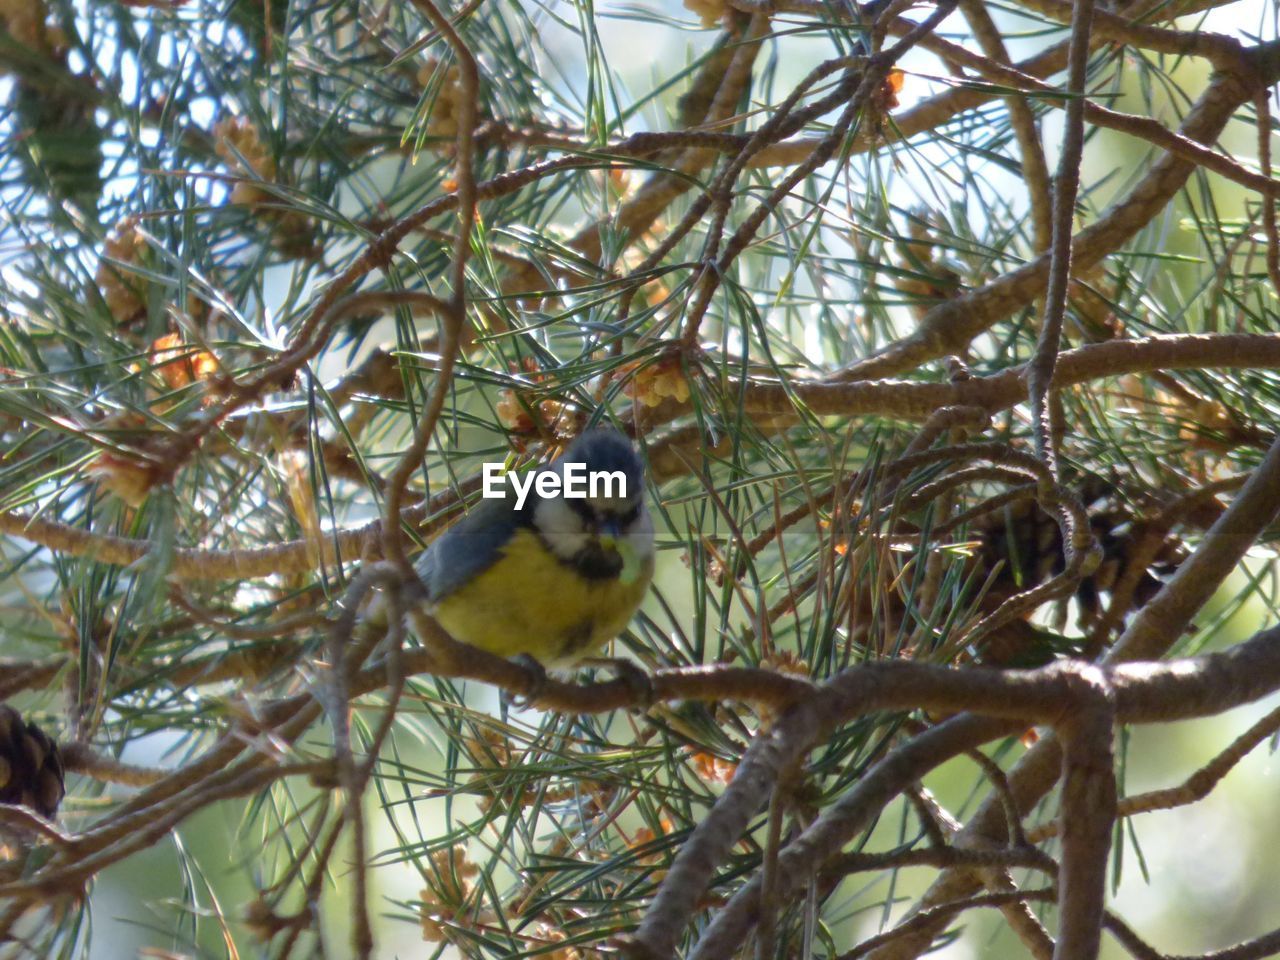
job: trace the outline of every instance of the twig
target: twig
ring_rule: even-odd
[[[1280,296],[1280,230],[1277,226],[1276,206],[1277,198],[1268,194],[1261,197],[1262,211],[1262,221],[1267,242],[1265,260],[1273,295]],[[1258,140],[1258,159],[1260,170],[1263,176],[1271,178],[1271,155],[1272,121],[1270,107],[1271,91],[1264,88],[1256,94],[1254,101]]]
[[[65,771],[81,774],[96,780],[133,786],[144,786],[158,782],[171,771],[125,763],[97,752],[88,744],[81,742],[73,742],[59,746]]]
[[[1105,662],[1118,664],[1144,657],[1160,657],[1182,636],[1183,630],[1274,516],[1280,493],[1280,441],[1251,476],[1245,487],[1210,529],[1198,548],[1150,603],[1145,606],[1107,656]],[[1037,743],[1008,774],[1009,783],[1024,811],[1029,809],[1055,785],[1061,769],[1061,748],[1056,736],[1048,734]],[[999,836],[1003,808],[997,799],[988,799],[966,826],[963,842],[972,843]],[[947,871],[933,883],[920,902],[923,906],[968,895],[978,887],[973,879],[955,871]],[[932,927],[927,934],[901,941],[894,951],[883,956],[897,958],[918,955],[931,941],[939,927]]]
[[[1085,99],[1083,107],[1085,119],[1091,124],[1121,132],[1191,161],[1232,181],[1267,196],[1280,196],[1280,181],[1251,170],[1227,156],[1169,129],[1153,117],[1123,113]],[[1058,88],[1016,67],[976,54],[962,46],[935,35],[922,41],[921,45],[948,62],[974,70],[987,79],[1036,94],[1039,101],[1059,106],[1073,103]]]
[[[757,960],[770,960],[776,952],[776,935],[777,915],[780,905],[777,900],[774,879],[776,873],[778,853],[782,844],[782,828],[787,808],[785,783],[788,778],[785,772],[774,785],[770,798],[767,817],[767,831],[760,870],[761,882],[761,902],[755,953]],[[796,772],[797,764],[793,763],[791,773],[792,777]]]
[[[945,355],[961,353],[976,336],[1043,293],[1049,270],[1049,256],[1045,255],[963,296],[941,302],[926,314],[915,333],[842,370],[843,380],[860,380],[889,377]],[[1196,168],[1195,164],[1168,153],[1153,164],[1135,186],[1094,223],[1080,231],[1073,240],[1073,257],[1078,270],[1085,271],[1129,239],[1165,206]],[[1273,63],[1258,55],[1255,69],[1248,76],[1226,72],[1217,74],[1185,118],[1181,135],[1204,144],[1218,136],[1238,106],[1280,72],[1280,61]]]
[[[934,796],[920,784],[916,783],[905,790],[904,794],[908,802],[915,811],[922,829],[930,844],[935,848],[947,847],[950,835],[959,829],[959,824],[951,814],[942,808]]]
[[[1140,521],[1142,533],[1126,558],[1126,567],[1111,588],[1111,601],[1090,634],[1086,650],[1093,652],[1092,660],[1109,640],[1112,633],[1132,608],[1135,592],[1169,533],[1178,525],[1186,522],[1189,515],[1216,503],[1216,496],[1239,489],[1247,479],[1247,475],[1236,475],[1207,483],[1177,498],[1150,517],[1145,517]]]
[[[719,201],[722,207],[731,197],[732,184],[743,168],[776,137],[781,137],[846,100],[856,85],[843,80],[835,90],[801,110],[794,109],[804,93],[821,80],[838,70],[850,68],[855,62],[853,58],[835,58],[818,65],[796,85],[764,124],[746,139],[734,158],[692,205],[681,220],[630,274],[630,278],[643,278],[650,274],[689,232],[703,219],[713,203]],[[625,321],[629,314],[630,306],[639,286],[631,285],[618,302],[619,322]],[[721,219],[717,219],[707,241],[714,235],[718,242]],[[704,260],[712,254],[704,251]]]
[[[1093,29],[1100,39],[1177,56],[1198,56],[1207,59],[1219,70],[1240,69],[1242,45],[1232,37],[1204,30],[1182,30],[1139,23],[1107,10],[1098,10],[1090,14],[1096,23]],[[1075,4],[1066,0],[1018,0],[1022,5],[1061,22],[1074,24],[1078,23],[1078,12]]]
[[[844,110],[832,125],[831,132],[822,139],[807,158],[784,177],[738,228],[725,246],[713,269],[705,269],[688,308],[680,341],[687,350],[695,345],[702,318],[730,265],[749,244],[763,223],[793,190],[798,183],[833,157],[857,115],[886,78],[898,59],[921,39],[933,31],[954,9],[959,0],[941,0],[929,16],[890,48],[869,58],[858,87]]]
[[[1015,732],[1014,725],[996,719],[967,716],[950,719],[900,745],[866,771],[854,786],[780,853],[779,878],[785,889],[806,878],[868,824],[886,802],[942,762],[997,737]],[[713,917],[690,956],[690,960],[711,960],[732,955],[748,931],[759,893],[758,877],[747,882]],[[652,907],[645,921],[655,916]],[[658,951],[654,956],[669,956]]]
[[[1034,445],[1037,456],[1046,464],[1055,480],[1059,478],[1058,451],[1054,448],[1048,401],[1059,351],[1072,265],[1072,236],[1084,141],[1084,118],[1085,88],[1094,5],[1093,0],[1074,0],[1068,62],[1067,92],[1070,96],[1066,108],[1063,143],[1053,189],[1052,238],[1045,303],[1035,355],[1029,366],[1028,382]]]
[[[1052,226],[1051,185],[1046,161],[1034,114],[1024,97],[1009,96],[1004,99],[1008,109],[1010,125],[1019,146],[1023,175],[1027,186],[1033,230],[1033,248],[1038,255],[1052,247]],[[1002,64],[1009,64],[1009,59],[1002,35],[986,8],[985,0],[960,0],[960,7],[975,37],[989,59]]]
[[[451,23],[430,0],[412,0],[450,45],[457,63],[461,88],[457,126],[455,166],[456,191],[459,225],[452,256],[451,295],[443,318],[441,362],[429,401],[415,432],[413,441],[388,479],[383,530],[384,555],[406,577],[412,576],[412,569],[404,550],[401,514],[408,479],[417,468],[428,446],[452,382],[453,369],[458,355],[462,333],[466,326],[466,267],[470,254],[472,230],[476,219],[477,190],[474,174],[475,152],[474,136],[479,79],[476,60]]]
[[[70,848],[74,843],[74,837],[63,832],[59,827],[31,809],[20,804],[0,803],[0,831],[7,832],[28,837],[34,835],[42,838],[63,849]]]
[[[1038,870],[1055,878],[1057,874],[1057,865],[1049,855],[1032,847],[1014,848],[970,849],[943,846],[876,853],[853,852],[840,854],[828,861],[821,872],[824,880],[829,883],[852,873],[896,869],[914,866],[932,866],[942,868],[967,869],[1025,868]]]
[[[869,938],[852,950],[840,955],[838,960],[853,960],[870,955],[874,950],[894,942],[905,935],[918,935],[927,930],[946,925],[956,915],[970,909],[988,907],[1000,907],[1035,900],[1047,901],[1053,898],[1057,892],[1052,888],[1027,891],[1019,890],[995,893],[979,894],[937,905],[916,914],[889,931]]]
[[[373,936],[368,914],[364,819],[362,805],[365,778],[356,767],[351,751],[348,712],[350,708],[349,675],[360,664],[349,653],[354,637],[357,614],[365,598],[375,586],[382,586],[389,608],[388,623],[401,623],[404,617],[399,603],[399,592],[404,580],[400,570],[392,563],[371,563],[365,565],[351,582],[339,605],[339,614],[328,631],[328,675],[325,694],[325,705],[333,731],[335,758],[340,782],[345,792],[344,819],[351,829],[355,872],[353,940],[358,957],[369,957],[373,948]]]
[[[815,413],[844,415],[875,414],[911,420],[926,420],[942,406],[980,407],[992,413],[1014,406],[1026,398],[1025,366],[955,383],[799,381],[785,389],[769,379],[752,380],[742,393],[747,414],[776,417],[794,413],[794,398],[799,398]],[[1113,341],[1061,353],[1054,379],[1058,389],[1111,376],[1162,369],[1270,369],[1280,367],[1280,334],[1186,334]],[[176,547],[169,577],[179,580],[238,580],[312,569],[306,540],[239,550],[199,550]],[[93,533],[75,526],[0,510],[0,533],[18,536],[72,556],[93,556],[99,561],[127,567],[153,549],[149,541]],[[321,545],[324,562],[335,563],[340,554],[353,557],[376,555],[382,536],[382,522],[375,521],[328,535]],[[460,495],[479,488],[478,477],[456,491],[443,491],[426,504],[403,508],[402,518],[413,523],[432,516],[431,522],[418,528],[425,533],[440,528],[460,503]],[[659,449],[656,462],[664,479],[688,471],[686,462],[664,457]]]
[[[1117,803],[1117,817],[1126,817],[1152,811],[1165,810],[1198,802],[1208,796],[1219,782],[1252,750],[1280,729],[1280,706],[1259,720],[1207,764],[1192,774],[1179,786],[1157,790],[1121,799]],[[1059,818],[1028,830],[1027,840],[1032,843],[1038,843],[1061,833],[1062,822]]]
[[[1182,636],[1195,615],[1212,596],[1222,582],[1237,566],[1249,548],[1280,511],[1280,439],[1280,435],[1228,508],[1207,532],[1202,542],[1153,599],[1137,615],[1107,655],[1104,663],[1160,657]]]

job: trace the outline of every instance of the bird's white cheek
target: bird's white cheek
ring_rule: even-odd
[[[542,535],[545,541],[552,551],[565,560],[571,560],[589,545],[590,538],[586,533],[548,532],[544,531]]]
[[[539,506],[536,525],[539,533],[553,552],[563,559],[570,560],[588,545],[590,538],[580,519],[561,499],[543,501]]]

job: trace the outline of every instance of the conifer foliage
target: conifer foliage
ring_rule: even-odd
[[[176,957],[918,958],[995,911],[999,950],[1089,960],[1106,940],[1143,959],[1189,950],[1125,916],[1117,885],[1174,832],[1130,827],[1144,812],[1191,805],[1229,782],[1238,762],[1280,729],[1279,711],[1215,745],[1209,766],[1162,756],[1163,791],[1131,790],[1129,744],[1138,726],[1214,716],[1280,690],[1275,549],[1280,498],[1280,181],[1271,174],[1280,45],[1270,5],[1247,24],[1221,0],[872,0],[617,0],[0,0],[0,957],[84,957],[107,941]],[[411,563],[422,546],[478,501],[482,463],[521,468],[556,457],[581,430],[605,422],[627,433],[643,455],[661,551],[653,590],[612,652],[634,668],[551,675],[456,644],[430,619]],[[1232,957],[1269,957],[1280,935],[1221,916],[1195,950],[1244,941]]]

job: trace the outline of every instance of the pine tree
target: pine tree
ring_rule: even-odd
[[[1108,898],[1108,884],[1145,857],[1128,818],[1198,801],[1280,725],[1280,710],[1222,744],[1180,790],[1127,790],[1131,739],[1143,724],[1216,715],[1280,689],[1276,626],[1280,249],[1270,155],[1280,49],[1273,9],[1242,28],[1219,0],[936,1],[693,0],[667,5],[206,0],[0,0],[0,720],[0,956],[86,957],[121,899],[138,900],[136,944],[181,957],[918,958],[991,906],[1013,955],[1095,958],[1104,931],[1135,957],[1162,956]],[[643,453],[662,554],[654,589],[614,651],[644,673],[553,676],[455,644],[431,622],[410,564],[420,548],[477,501],[482,463],[542,463],[600,422],[627,432]],[[1278,934],[1223,923],[1204,948],[1248,940],[1239,956],[1269,956]],[[143,875],[162,851],[181,885]],[[1194,765],[1166,756],[1161,782],[1178,783]],[[1151,827],[1144,846],[1178,847],[1176,830]],[[94,888],[114,896],[89,924]]]

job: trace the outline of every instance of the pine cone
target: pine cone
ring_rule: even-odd
[[[1018,501],[1005,509],[978,518],[970,530],[982,544],[978,556],[982,569],[989,572],[1002,564],[983,603],[988,610],[1012,596],[1046,581],[1063,570],[1065,563],[1061,533],[1056,521],[1031,501]],[[1080,626],[1088,631],[1101,615],[1101,595],[1110,591],[1150,531],[1135,515],[1134,507],[1123,500],[1114,489],[1095,478],[1093,483],[1086,483],[1083,497],[1093,534],[1104,555],[1099,569],[1081,581],[1074,594],[1080,608]],[[1149,601],[1186,556],[1181,539],[1167,534],[1161,542],[1153,559],[1142,573],[1125,615]]]
[[[0,703],[0,803],[24,805],[52,820],[65,793],[63,764],[56,744],[33,723],[24,723],[21,715],[11,707]]]

